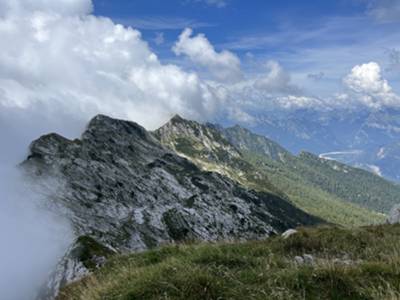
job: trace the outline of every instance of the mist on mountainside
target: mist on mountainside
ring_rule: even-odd
[[[18,166],[27,156],[30,141],[39,135],[53,128],[57,128],[55,119],[46,118],[38,112],[12,113],[5,114],[3,110],[0,114],[0,135],[2,139],[2,144],[0,150],[0,233],[1,242],[0,253],[0,284],[1,298],[8,300],[29,300],[34,299],[38,291],[45,283],[58,261],[63,255],[74,238],[69,223],[52,206],[47,197],[48,191],[44,192],[34,185],[23,174]],[[63,133],[72,133],[74,125],[66,126],[75,122],[64,123]],[[51,186],[56,187],[52,181]]]

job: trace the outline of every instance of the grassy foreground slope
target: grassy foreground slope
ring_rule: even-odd
[[[345,229],[330,227],[303,229],[286,239],[275,237],[268,240],[238,243],[202,244],[167,246],[153,251],[112,258],[104,267],[85,279],[69,286],[62,291],[57,300],[132,299],[276,299],[400,299],[400,225],[380,225],[353,229]]]

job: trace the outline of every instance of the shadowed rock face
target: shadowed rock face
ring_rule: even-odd
[[[47,189],[49,177],[60,184],[56,192],[49,189],[51,199],[70,219],[78,236],[87,236],[110,248],[121,252],[143,250],[166,242],[198,239],[202,240],[251,239],[264,238],[299,225],[310,225],[322,221],[301,211],[285,200],[275,195],[248,190],[232,180],[216,173],[202,171],[192,163],[165,148],[148,132],[140,126],[132,122],[118,120],[100,115],[90,121],[87,129],[79,140],[68,140],[56,134],[51,134],[43,136],[31,144],[31,154],[22,165],[29,175],[34,177],[38,183]]]

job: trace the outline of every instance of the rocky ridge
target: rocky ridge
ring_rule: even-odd
[[[80,139],[69,140],[55,133],[43,136],[31,144],[29,157],[21,166],[48,193],[51,200],[70,219],[78,239],[60,263],[51,281],[46,294],[47,299],[54,297],[59,287],[71,281],[78,279],[102,262],[110,252],[122,253],[142,250],[158,246],[167,242],[176,242],[188,240],[203,240],[207,241],[257,239],[264,238],[301,225],[310,225],[321,223],[321,219],[309,215],[275,194],[251,190],[218,173],[202,171],[195,164],[167,149],[149,132],[134,122],[118,120],[101,115],[92,119]],[[59,183],[58,189],[49,188],[49,177]],[[232,148],[231,152],[233,159],[237,152]]]
[[[202,124],[195,121],[187,120],[176,114],[171,120],[154,132],[154,135],[159,139],[162,144],[180,155],[190,160],[203,170],[217,172],[251,188],[276,194],[282,197],[286,198],[285,194],[269,181],[268,174],[255,167],[244,159],[242,154],[238,147],[234,146],[225,136],[221,128],[213,124]]]

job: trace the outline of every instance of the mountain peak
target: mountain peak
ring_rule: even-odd
[[[129,136],[130,138],[135,137],[141,139],[151,140],[150,134],[146,130],[145,128],[136,123],[132,121],[117,119],[100,114],[92,118],[88,124],[86,131],[82,134],[82,139],[86,139],[90,136],[96,136],[100,139],[105,136],[119,136],[117,137]]]
[[[185,140],[195,144],[190,145],[198,150],[201,148],[210,150],[212,153],[215,149],[213,149],[222,147],[231,149],[229,152],[235,156],[240,156],[237,150],[221,135],[220,129],[217,125],[209,124],[211,123],[204,124],[194,121],[185,119],[178,115],[175,115],[169,122],[155,131],[155,134],[164,145],[168,145],[175,149],[178,140],[181,141]]]
[[[171,119],[171,121],[179,121],[186,120],[178,114],[175,114]]]
[[[136,123],[131,121],[113,118],[102,114],[98,114],[90,120],[87,126],[88,131],[89,129],[95,129],[99,127],[103,127],[114,128],[118,126],[118,124],[120,124],[124,123],[133,125],[137,127],[143,127]]]

